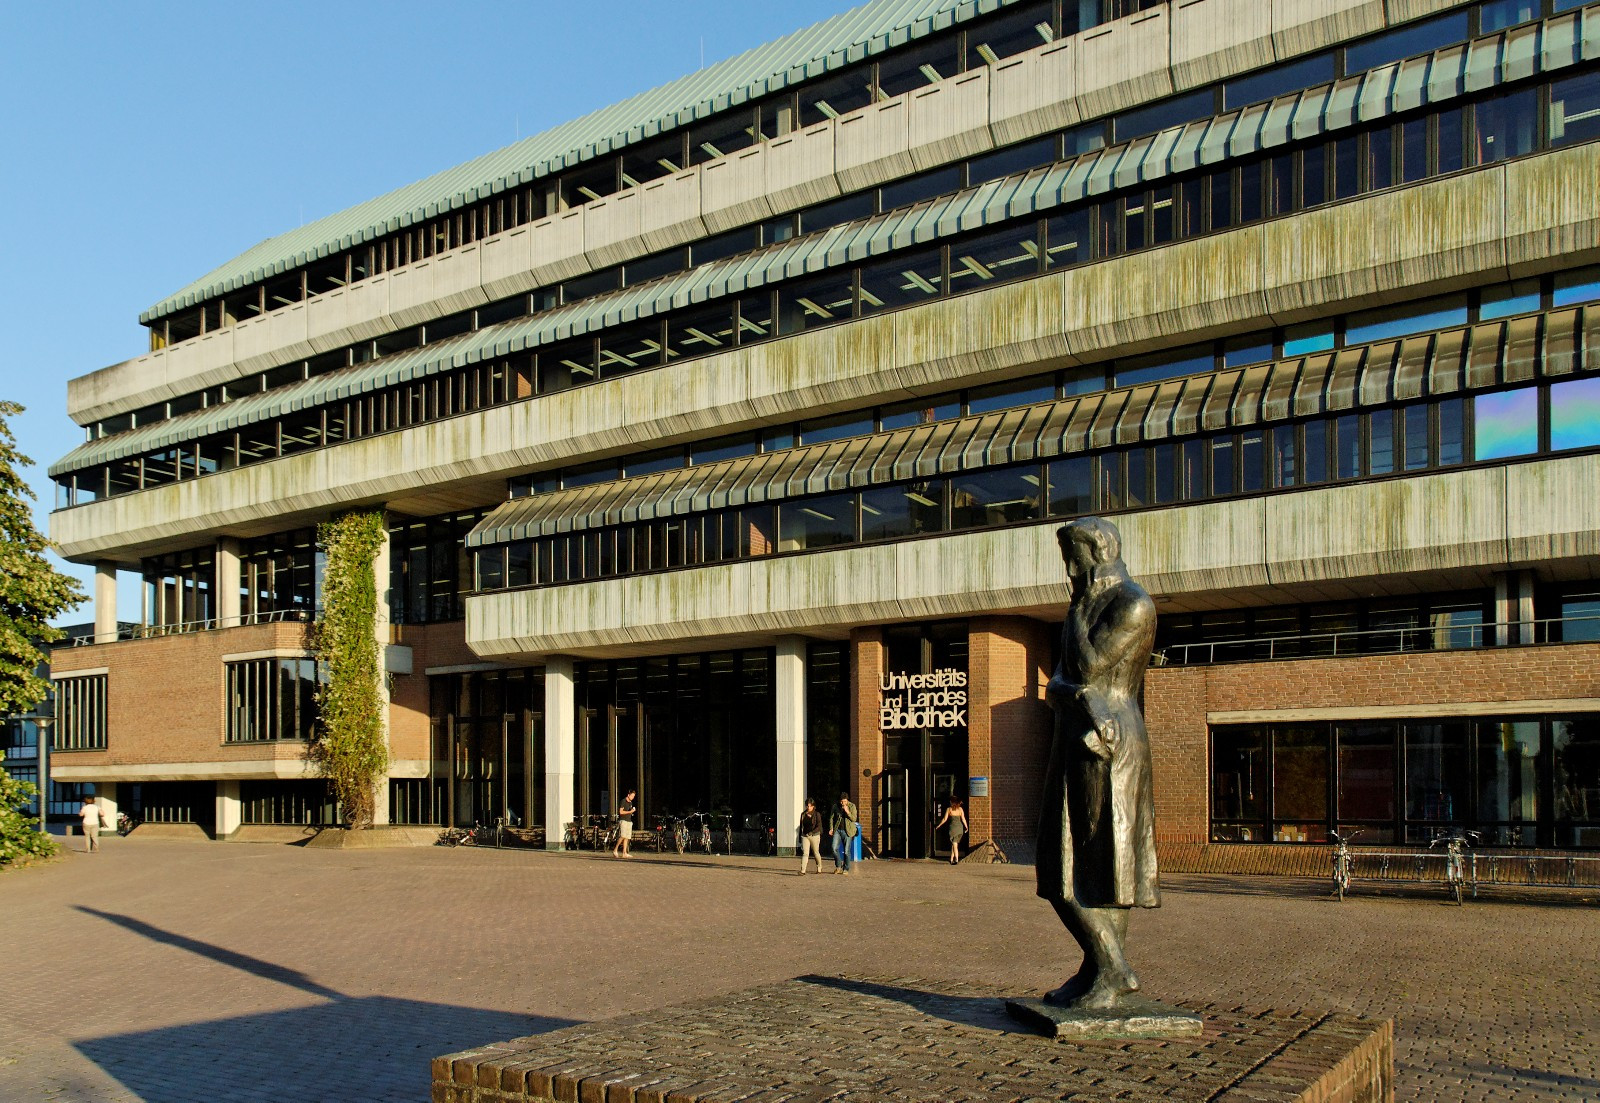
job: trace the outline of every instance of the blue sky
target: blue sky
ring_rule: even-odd
[[[0,309],[8,350],[0,362],[0,396],[29,407],[11,427],[37,466],[30,470],[41,528],[55,496],[43,470],[84,438],[65,413],[66,380],[147,351],[138,313],[210,269],[264,239],[697,69],[853,6],[848,0],[623,0],[579,3],[285,1],[270,5],[182,2],[94,4],[65,0],[9,0],[0,9],[0,207],[8,224],[0,242]],[[125,573],[119,610],[124,620],[138,617],[137,587]],[[87,604],[65,620],[90,620]]]

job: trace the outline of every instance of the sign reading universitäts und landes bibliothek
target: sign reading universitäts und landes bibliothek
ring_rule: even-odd
[[[880,730],[960,729],[967,725],[967,672],[952,668],[943,668],[926,673],[884,673],[880,679]]]

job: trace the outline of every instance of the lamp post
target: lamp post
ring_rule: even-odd
[[[37,756],[39,784],[39,830],[41,834],[48,835],[48,811],[50,791],[49,762],[49,733],[54,720],[53,716],[35,716],[34,722],[38,732],[38,752]]]

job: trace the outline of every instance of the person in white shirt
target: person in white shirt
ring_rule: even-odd
[[[97,836],[102,823],[102,814],[93,796],[86,797],[80,811],[83,835],[85,839],[85,854],[98,850]]]

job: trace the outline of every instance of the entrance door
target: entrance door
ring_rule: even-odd
[[[637,706],[629,705],[580,710],[577,758],[578,818],[614,816],[624,794],[630,788],[638,790],[639,802],[643,801],[646,793],[641,765],[644,761],[644,732]]]

